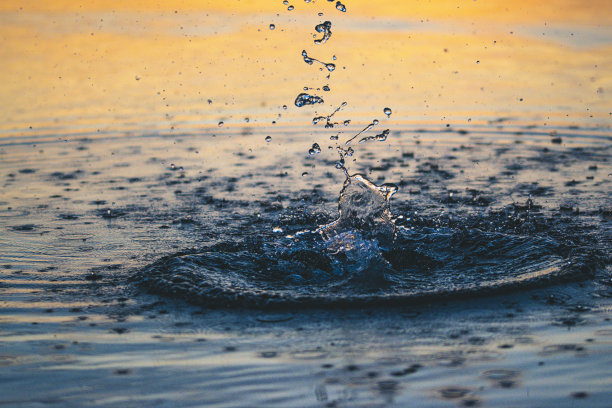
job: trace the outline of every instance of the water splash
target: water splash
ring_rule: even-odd
[[[318,116],[314,118],[313,119],[313,125],[315,125],[324,120],[326,121],[325,128],[333,128],[336,124],[337,126],[338,122],[331,122],[331,118],[339,111],[346,106],[347,106],[347,102],[341,102],[343,103],[330,114],[331,115],[325,116]]]
[[[376,240],[379,248],[391,248],[395,235],[395,225],[391,217],[390,204],[390,197],[397,192],[398,188],[395,184],[383,184],[380,188],[360,174],[356,174],[346,178],[340,195],[338,204],[339,218],[332,223],[322,226],[318,230],[326,240],[331,240],[337,236],[341,236],[343,241],[351,234],[359,232],[361,238]]]
[[[324,103],[324,100],[320,97],[315,95],[311,95],[306,93],[300,93],[296,98],[294,104],[298,107],[302,107],[307,105],[311,105]]]
[[[307,52],[304,49],[302,52],[303,61],[312,66],[314,62],[316,62],[322,64],[329,72],[333,72],[336,68],[335,64],[331,63],[326,63],[314,58],[308,56]]]
[[[361,144],[371,140],[382,141],[386,141],[390,131],[389,129],[385,129],[383,132],[374,136],[370,136],[360,139],[358,143]]]
[[[322,23],[315,26],[315,31],[323,34],[323,37],[319,39],[315,39],[314,42],[316,44],[322,44],[326,43],[331,36],[332,32],[331,31],[331,25],[332,25],[330,21],[326,21]]]
[[[379,121],[376,119],[375,118],[372,122],[362,129],[362,130],[352,137],[345,142],[345,145],[349,145],[352,141],[365,132],[366,132],[371,129],[375,126],[378,125]]]

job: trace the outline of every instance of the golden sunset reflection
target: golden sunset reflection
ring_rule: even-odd
[[[386,106],[392,107],[396,123],[461,123],[505,117],[539,125],[561,122],[572,125],[609,126],[611,106],[606,94],[612,92],[612,29],[608,2],[557,1],[540,4],[524,1],[502,2],[469,1],[397,2],[346,1],[347,13],[338,12],[332,3],[320,0],[309,4],[296,0],[294,12],[278,1],[184,1],[180,3],[131,1],[111,5],[103,1],[42,3],[30,1],[3,2],[0,6],[1,74],[0,101],[2,108],[0,130],[2,137],[55,134],[82,135],[160,132],[189,132],[215,128],[220,120],[227,126],[243,125],[248,117],[251,126],[269,125],[275,119],[279,125],[308,125],[315,109],[294,107],[293,100],[306,87],[330,86],[331,92],[317,92],[325,98],[325,104],[316,108],[322,114],[348,101],[345,113],[356,122],[366,122]],[[331,39],[324,45],[313,44],[314,26],[327,18],[333,22]],[[300,55],[302,48],[318,59],[338,65],[329,80],[318,65],[307,66]]]

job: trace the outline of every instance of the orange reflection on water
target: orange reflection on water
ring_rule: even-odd
[[[251,124],[289,123],[307,126],[315,109],[293,107],[293,99],[305,87],[331,87],[318,111],[327,113],[347,100],[346,116],[365,123],[387,106],[393,107],[395,120],[423,122],[502,116],[545,124],[548,117],[569,116],[572,123],[608,126],[611,104],[604,94],[612,92],[612,25],[607,20],[609,2],[578,2],[568,0],[535,4],[525,1],[503,2],[388,2],[346,1],[348,13],[337,12],[331,3],[320,1],[313,5],[297,2],[293,13],[275,1],[182,2],[178,5],[132,1],[111,5],[101,1],[44,3],[28,1],[2,3],[0,19],[1,57],[0,133],[7,138],[41,132],[76,134],[135,131],[140,132],[214,128],[220,120],[231,126],[252,117]],[[333,35],[327,45],[315,46],[312,40],[313,27],[323,19],[331,19]],[[318,66],[306,66],[300,55],[302,48],[325,62],[335,62],[338,67],[328,80]],[[278,27],[272,31],[268,27],[271,22]]]

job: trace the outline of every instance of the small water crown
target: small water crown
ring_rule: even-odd
[[[385,184],[377,186],[362,175],[356,174],[346,178],[338,202],[339,218],[331,223],[317,229],[327,241],[331,242],[340,240],[346,243],[346,239],[359,235],[361,239],[372,240],[376,241],[380,249],[391,250],[396,233],[396,228],[391,216],[390,205],[390,197],[399,190],[395,184]],[[341,247],[336,242],[333,246],[340,251]]]

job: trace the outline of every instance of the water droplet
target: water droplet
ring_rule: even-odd
[[[331,63],[327,63],[329,64],[325,64],[325,67],[329,70],[327,71],[332,72],[334,71],[336,67],[335,64]]]
[[[272,140],[271,136],[266,136],[265,140],[266,142],[270,142]]]
[[[300,93],[296,98],[295,102],[293,103],[298,107],[302,107],[306,105],[311,105],[315,104],[324,103],[324,101],[321,97],[313,95],[310,95],[306,93]]]
[[[302,175],[302,177],[309,175],[309,173],[308,172],[304,172],[300,175]]]
[[[289,3],[289,1],[287,0],[283,0],[283,5],[288,5]]]
[[[316,143],[315,142],[310,150],[309,148],[309,155],[313,155],[317,154],[321,152],[321,150],[320,146]]]
[[[346,12],[346,7],[339,1],[337,1],[336,4],[336,9],[342,12]]]
[[[372,123],[375,125],[378,125],[379,123],[380,122],[376,119],[374,119]]]
[[[337,58],[336,55],[333,55],[332,58],[334,61],[338,59]]]
[[[385,109],[384,107],[384,114],[388,116],[386,117],[390,117],[391,113],[392,115],[392,110],[390,108],[386,107]]]
[[[326,21],[322,23],[315,26],[315,31],[319,33],[323,33],[323,37],[319,39],[315,39],[314,42],[316,44],[321,44],[326,43],[329,38],[330,38],[332,33],[331,30],[331,23],[330,21]]]
[[[270,30],[274,30],[275,28],[275,24],[270,24],[269,27]]]
[[[207,100],[208,104],[212,104],[213,101],[210,99]]]
[[[224,124],[223,120],[222,122],[221,120],[218,124],[219,127],[222,127]]]
[[[330,91],[330,87],[327,85],[326,85],[322,87],[322,90],[326,92]]]
[[[283,110],[287,110],[287,105],[284,105],[282,106]]]
[[[351,120],[345,120],[343,123],[344,126],[348,126],[350,124]]]
[[[332,135],[331,137],[330,135],[330,140],[338,140],[339,136],[340,135]]]
[[[249,117],[245,117],[244,119],[246,123],[249,123],[250,122],[250,118]]]
[[[310,65],[312,65],[314,61],[315,60],[309,57],[308,58],[307,52],[304,50],[303,49],[302,54],[304,61],[305,62]]]
[[[294,6],[292,5],[291,4],[288,8],[288,11],[290,11],[294,10]]]

